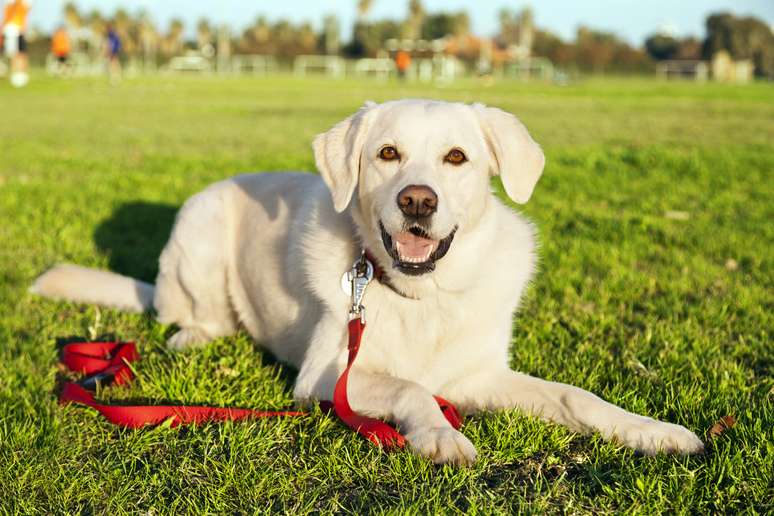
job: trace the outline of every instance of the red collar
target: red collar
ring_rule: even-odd
[[[365,251],[365,256],[368,261],[370,261],[373,267],[373,272],[374,278],[378,280],[381,284],[389,281],[386,277],[384,269],[371,252],[367,248]]]
[[[387,287],[400,296],[409,299],[418,299],[403,292],[397,288],[395,286],[391,281],[383,266],[379,263],[371,252],[366,248],[365,253],[366,259],[373,265],[373,276],[378,282]]]

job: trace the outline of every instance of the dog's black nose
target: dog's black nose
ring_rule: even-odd
[[[428,186],[424,185],[409,185],[402,189],[398,194],[397,199],[397,203],[401,211],[407,216],[416,218],[427,217],[433,214],[436,210],[438,202],[437,194]]]

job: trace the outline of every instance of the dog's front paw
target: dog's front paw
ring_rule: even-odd
[[[660,452],[667,453],[690,454],[701,453],[704,449],[704,444],[694,433],[682,426],[654,420],[649,418],[642,418],[638,422],[628,425],[614,436],[628,446],[649,455],[654,455]]]
[[[447,463],[461,465],[471,464],[476,460],[477,452],[472,443],[460,432],[450,427],[442,427],[440,428],[424,428],[408,433],[406,437],[414,452],[430,459],[437,464]]]

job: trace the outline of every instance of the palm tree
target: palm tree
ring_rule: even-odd
[[[64,23],[73,41],[73,49],[77,51],[82,49],[82,43],[85,39],[84,30],[84,21],[76,6],[73,2],[69,2],[64,5],[63,13]]]
[[[138,48],[137,43],[134,38],[136,31],[134,26],[134,22],[125,9],[118,9],[115,13],[113,19],[113,25],[121,40],[122,44],[122,49],[127,55],[132,56],[136,55]]]
[[[357,5],[357,22],[359,23],[363,21],[372,7],[373,3],[373,0],[358,0]]]
[[[368,31],[368,28],[365,19],[373,4],[373,0],[358,0],[357,5],[357,15],[356,20],[352,28],[352,41],[349,45],[350,51],[354,56],[362,56],[365,52],[365,42]]]
[[[204,18],[200,18],[197,24],[197,46],[200,50],[207,46],[211,44],[213,36],[212,30],[208,20]]]
[[[183,44],[182,38],[184,30],[184,25],[181,19],[175,18],[170,21],[168,32],[163,41],[163,49],[166,54],[170,56],[179,54],[182,52]]]
[[[156,63],[156,56],[160,37],[147,11],[143,11],[138,12],[137,23],[138,37],[142,51],[144,65],[146,68],[155,69]]]
[[[334,15],[327,15],[323,21],[323,29],[324,49],[326,54],[332,55],[338,53],[340,44],[340,31],[338,18]]]
[[[416,40],[420,38],[422,25],[425,17],[425,11],[421,3],[421,0],[409,0],[408,17],[405,24],[404,36],[409,39]]]
[[[68,2],[63,8],[65,24],[74,31],[78,31],[82,27],[83,21],[81,15],[80,15],[76,6],[73,2]]]
[[[99,11],[95,9],[86,18],[86,24],[89,30],[90,35],[87,43],[89,53],[92,59],[96,60],[102,51],[104,37],[106,33],[107,23]]]

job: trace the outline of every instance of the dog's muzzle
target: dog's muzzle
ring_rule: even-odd
[[[431,272],[435,269],[436,262],[445,256],[449,250],[457,229],[456,227],[444,238],[440,240],[432,239],[420,224],[415,224],[403,231],[394,235],[389,234],[383,224],[379,222],[384,247],[393,260],[393,267],[406,275],[416,276]]]

